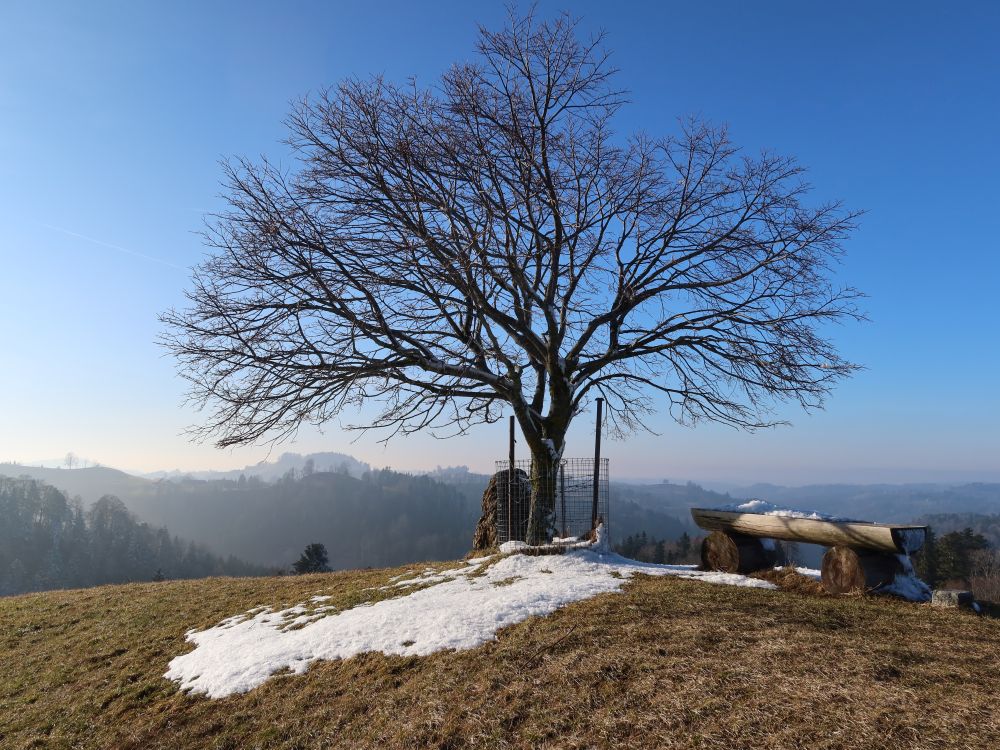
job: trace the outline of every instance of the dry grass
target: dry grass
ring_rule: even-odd
[[[780,568],[758,572],[752,576],[769,581],[779,586],[782,590],[812,596],[829,596],[820,582],[810,577],[798,573],[794,566],[785,566]]]
[[[317,663],[303,676],[279,676],[247,694],[214,701],[182,694],[162,676],[171,657],[189,649],[182,634],[261,604],[289,606],[320,593],[334,597],[322,604],[343,607],[385,595],[376,589],[404,569],[285,578],[227,579],[120,586],[0,599],[0,747],[163,748],[657,747],[754,748],[992,747],[1000,743],[1000,719],[995,707],[1000,690],[1000,624],[997,620],[880,599],[824,597],[710,585],[673,578],[635,578],[621,594],[606,594],[501,631],[497,641],[474,651],[441,653],[421,659],[371,654],[345,661]]]

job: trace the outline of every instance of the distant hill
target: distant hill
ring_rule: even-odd
[[[149,581],[158,579],[203,577],[211,575],[257,575],[270,571],[247,564],[234,557],[220,558],[202,547],[176,537],[165,528],[155,528],[137,520],[116,497],[104,496],[86,511],[78,501],[71,500],[60,490],[34,479],[0,477],[0,595],[61,588],[73,588],[131,581]]]
[[[228,478],[199,479],[184,475],[156,480],[140,478],[110,468],[56,469],[10,465],[0,467],[0,474],[43,479],[72,496],[80,496],[86,508],[108,493],[119,497],[136,517],[227,555],[233,555],[260,565],[286,568],[309,542],[325,543],[334,569],[401,564],[416,560],[457,558],[469,550],[488,477],[462,468],[441,470],[417,476],[384,470],[368,472],[359,478],[343,468],[342,454],[313,454],[314,465],[331,465],[335,471],[302,472],[303,457],[287,453],[261,476],[239,472],[219,472]],[[658,538],[673,539],[692,529],[683,498],[702,499],[700,491],[684,485],[673,486],[672,502],[663,509],[657,508],[648,489],[614,486],[610,529],[613,543],[643,531]]]
[[[693,482],[681,483],[664,482],[656,484],[633,484],[625,482],[612,482],[611,489],[614,502],[628,500],[650,510],[672,514],[682,519],[684,523],[690,525],[689,508],[694,507],[710,507],[732,503],[733,497],[706,489]]]
[[[422,559],[450,559],[467,552],[480,511],[482,494],[489,477],[461,467],[438,468],[423,475],[368,470],[368,465],[340,453],[301,454],[287,453],[275,461],[232,472],[205,472],[208,478],[178,475],[157,479],[137,477],[109,468],[61,469],[0,464],[0,475],[27,476],[45,481],[90,505],[106,493],[119,497],[138,518],[223,552],[266,566],[288,566],[308,543],[326,543],[335,568],[390,565]],[[691,506],[716,506],[756,496],[776,503],[876,521],[907,522],[933,514],[970,513],[1000,513],[1000,484],[930,485],[818,485],[794,488],[760,484],[720,494],[693,483],[638,484],[612,481],[609,525],[613,544],[643,532],[658,539],[675,540],[684,532],[697,533],[688,513]],[[803,562],[815,564],[822,550],[803,547]]]
[[[415,560],[456,558],[467,552],[479,513],[479,501],[431,479],[386,471],[365,473],[366,480],[353,476],[347,468],[361,464],[350,464],[339,454],[323,454],[335,471],[289,471],[302,463],[290,453],[284,463],[272,464],[266,476],[277,477],[271,480],[239,472],[235,478],[203,480],[188,477],[154,480],[135,477],[109,468],[53,469],[8,464],[0,467],[0,475],[43,480],[72,496],[80,496],[86,509],[104,495],[116,495],[137,518],[224,553],[271,567],[287,568],[310,542],[326,544],[332,566],[340,568],[393,564]]]
[[[882,522],[905,523],[924,515],[947,513],[1000,513],[1000,483],[968,483],[964,484],[901,484],[841,485],[813,485],[801,487],[787,487],[760,484],[733,490],[731,494],[736,497],[757,497],[787,506],[811,509],[842,516]]]
[[[958,513],[949,513],[947,514],[931,514],[914,519],[916,523],[926,524],[930,526],[938,536],[951,532],[961,531],[970,527],[976,534],[982,534],[994,549],[1000,549],[1000,514]]]
[[[267,482],[256,477],[219,480],[178,479],[155,482],[152,492],[130,498],[129,507],[140,517],[169,527],[179,533],[228,554],[238,555],[259,564],[288,567],[308,543],[318,542],[326,545],[333,569],[400,564],[408,561],[457,558],[468,551],[479,514],[479,504],[452,487],[427,478],[383,470],[369,472],[361,479],[340,471],[315,473]]]
[[[122,499],[127,503],[131,498],[151,492],[154,482],[111,468],[98,466],[72,469],[51,468],[8,463],[0,463],[0,475],[12,478],[26,477],[47,483],[68,494],[71,498],[79,497],[86,508],[105,495],[114,495]]]
[[[263,461],[240,469],[224,471],[183,471],[177,470],[146,473],[141,476],[151,479],[171,479],[188,478],[208,480],[219,479],[238,479],[242,475],[249,477],[254,476],[266,481],[273,481],[286,475],[289,471],[300,472],[328,472],[343,471],[355,477],[359,478],[372,469],[370,465],[345,454],[334,452],[322,452],[306,454],[287,452],[274,461]]]
[[[692,533],[696,527],[691,521],[689,515],[667,513],[650,508],[622,497],[615,497],[610,510],[609,526],[611,530],[611,540],[614,545],[621,542],[625,537],[643,532],[658,539],[675,540],[685,532]]]

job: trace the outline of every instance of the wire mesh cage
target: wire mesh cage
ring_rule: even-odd
[[[604,523],[607,531],[609,519],[609,462],[607,458],[600,459],[596,466],[593,458],[570,458],[548,465],[537,466],[529,459],[515,461],[512,473],[509,460],[496,461],[496,473],[492,481],[497,497],[497,539],[500,544],[509,541],[529,541],[529,529],[531,498],[537,495],[539,530],[545,541],[580,538],[591,531],[595,514],[594,510],[596,493],[596,517]]]

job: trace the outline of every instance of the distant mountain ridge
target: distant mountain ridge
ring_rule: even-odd
[[[975,482],[932,484],[925,483],[903,484],[821,484],[793,487],[760,484],[732,491],[734,497],[759,497],[781,505],[811,509],[842,516],[874,521],[905,523],[924,515],[958,513],[1000,513],[1000,483]]]
[[[91,506],[104,495],[113,495],[125,499],[146,492],[150,492],[154,482],[116,469],[100,466],[70,469],[30,466],[12,463],[0,463],[0,476],[15,478],[26,477],[52,485],[72,497],[79,497],[85,506]]]
[[[719,505],[741,499],[760,498],[779,504],[877,521],[906,522],[921,516],[944,513],[1000,513],[1000,483],[976,482],[967,483],[849,484],[818,484],[792,487],[766,483],[726,487],[726,492],[714,491],[699,483],[615,481],[612,477],[613,503],[631,502],[644,508],[672,515],[685,524],[689,522],[688,509],[693,505]],[[0,463],[0,475],[13,477],[26,476],[47,482],[91,504],[105,494],[114,494],[125,500],[138,495],[154,494],[156,482],[187,479],[209,481],[256,477],[262,481],[273,482],[288,476],[289,470],[300,476],[310,469],[316,473],[341,472],[359,479],[372,470],[371,465],[347,454],[332,451],[304,454],[285,452],[274,461],[265,461],[234,470],[160,471],[137,475],[103,466],[71,469]],[[472,471],[466,466],[438,467],[420,472],[406,472],[455,487],[473,501],[490,476]]]
[[[373,469],[367,464],[343,453],[306,454],[286,453],[274,461],[225,472],[159,472],[146,479],[104,467],[65,469],[0,464],[0,475],[34,478],[48,483],[91,506],[103,495],[116,495],[142,521],[168,528],[186,538],[263,566],[288,565],[308,542],[327,543],[335,567],[373,566],[459,556],[468,550],[489,475],[476,473],[461,465],[408,474]],[[689,512],[692,506],[714,507],[753,497],[784,505],[873,521],[910,522],[921,517],[959,513],[1000,514],[1000,484],[928,485],[818,485],[799,487],[759,484],[722,494],[691,482],[632,483],[612,480],[609,525],[613,543],[642,532],[659,539],[676,540],[682,533],[697,534]]]
[[[144,473],[139,476],[150,479],[174,479],[187,478],[207,480],[226,479],[237,479],[242,475],[248,478],[254,476],[266,481],[273,481],[283,477],[290,471],[301,472],[308,469],[317,472],[345,471],[358,479],[371,470],[371,466],[349,455],[336,452],[321,452],[306,454],[285,452],[276,461],[263,461],[238,469],[222,471],[213,470],[193,471],[170,470]]]

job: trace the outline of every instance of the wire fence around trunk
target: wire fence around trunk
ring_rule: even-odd
[[[595,460],[591,458],[569,458],[549,465],[535,466],[530,459],[516,460],[511,473],[509,460],[496,461],[497,523],[496,532],[498,543],[528,540],[531,500],[534,495],[538,498],[538,512],[543,520],[547,542],[554,538],[569,539],[582,537],[591,531],[594,518],[595,484],[596,479],[596,515],[604,524],[607,533],[609,521],[609,461],[605,457],[598,461],[599,472],[595,472]]]

